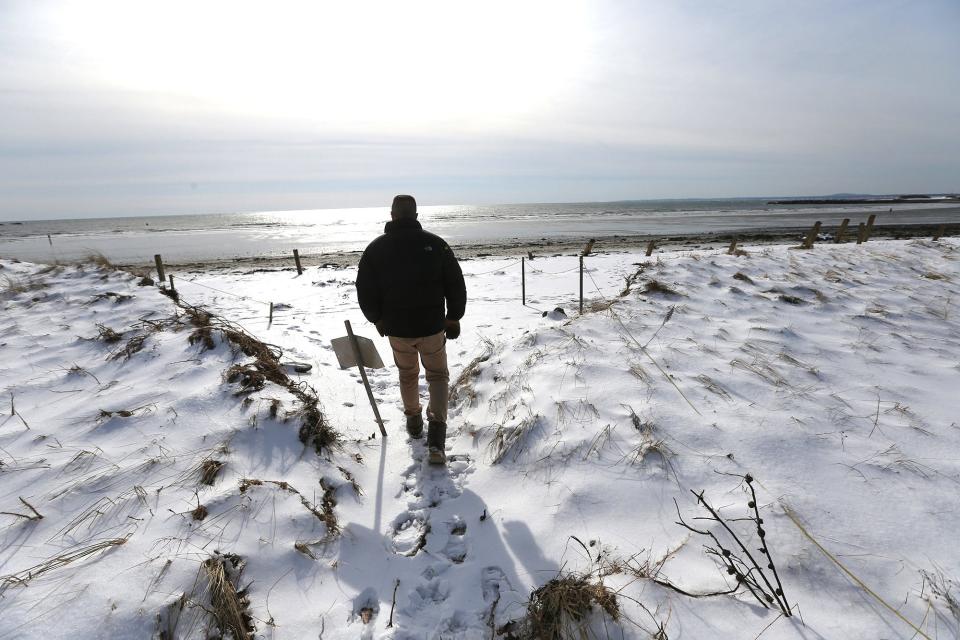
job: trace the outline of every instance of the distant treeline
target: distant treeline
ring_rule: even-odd
[[[936,200],[941,202],[960,201],[960,196],[953,194],[947,194],[935,196],[923,194],[905,194],[897,196],[868,197],[862,198],[840,198],[792,199],[773,200],[766,203],[776,205],[823,205],[846,204],[924,203]]]

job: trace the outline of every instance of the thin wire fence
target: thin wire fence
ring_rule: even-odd
[[[320,310],[293,307],[297,303],[330,294],[329,289],[323,289],[291,298],[285,297],[279,301],[269,301],[244,293],[239,293],[208,284],[213,280],[182,277],[177,277],[175,286],[185,283],[217,293],[242,302],[252,302],[263,306],[263,314],[252,314],[253,309],[245,308],[240,319],[258,324],[265,322],[268,329],[275,323],[282,326],[287,320],[308,315],[312,316],[342,314],[355,308],[353,300]],[[599,267],[585,266],[584,262],[589,256],[590,246],[579,256],[579,263],[569,268],[552,271],[530,264],[534,258],[521,258],[487,270],[475,272],[466,269],[464,275],[470,278],[498,273],[502,273],[512,278],[517,277],[521,290],[517,300],[527,307],[527,280],[531,278],[560,276],[580,271],[579,299],[581,312],[583,314],[583,273],[587,274],[598,293],[631,340],[652,359],[645,347],[634,338],[602,292],[593,275]],[[736,239],[727,250],[721,247],[697,251],[712,255],[731,254],[736,244]],[[568,295],[562,292],[539,295],[540,300],[552,298],[561,301]],[[803,248],[812,248],[807,243],[816,237],[811,231]],[[571,286],[571,297],[576,298],[575,288]],[[870,235],[858,240],[857,245],[868,239]],[[520,265],[520,274],[511,271]],[[547,261],[552,258],[540,256],[539,260]],[[167,282],[161,282],[160,287],[167,287]],[[214,300],[206,303],[218,306]],[[937,236],[944,236],[942,228]],[[654,259],[661,260],[661,254]],[[51,251],[55,250],[51,241]]]
[[[210,279],[178,277],[175,281],[175,287],[185,283],[217,293],[242,302],[251,302],[263,305],[264,310],[262,315],[249,315],[250,308],[244,309],[244,315],[238,317],[239,320],[260,324],[264,322],[269,329],[273,324],[284,326],[287,320],[300,316],[308,315],[312,316],[342,314],[354,308],[353,302],[345,302],[332,308],[317,310],[290,308],[293,304],[329,294],[327,290],[314,291],[308,294],[291,298],[285,297],[281,300],[272,302],[247,294],[236,293],[210,284]],[[526,278],[541,276],[552,277],[572,273],[581,269],[589,275],[599,293],[603,296],[591,273],[597,268],[578,264],[572,267],[555,271],[546,270],[538,267],[530,268],[528,272],[519,274],[508,274],[512,277],[520,276],[524,281],[523,286],[526,287]],[[505,273],[513,268],[529,264],[524,257],[495,268],[478,272],[467,271],[464,275],[468,277],[482,276],[501,272]],[[546,296],[561,300],[567,297],[563,292],[555,294],[546,294]],[[210,300],[205,303],[220,306]],[[161,287],[166,287],[168,283],[161,283]],[[550,258],[540,257],[542,261]]]

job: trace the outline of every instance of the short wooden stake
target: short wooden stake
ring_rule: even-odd
[[[644,254],[648,257],[652,255],[653,249],[654,251],[656,241],[652,238],[648,243],[646,250],[646,254]]]
[[[53,246],[52,239],[50,234],[47,234],[48,241],[50,246],[52,247]]]
[[[388,622],[386,626],[388,628],[393,628],[393,621],[396,599],[397,592],[400,582],[398,577],[395,581],[395,587],[394,585],[392,600],[390,613]]]
[[[171,275],[169,275],[169,283],[171,291],[176,292],[176,290],[174,284],[174,277],[171,273]]]
[[[734,254],[736,250],[738,239],[737,237],[734,237],[729,245],[727,253],[730,254]]]
[[[872,233],[873,228],[876,218],[876,214],[871,214],[868,218],[865,231],[864,238],[864,242],[868,241]]]
[[[349,320],[345,320],[345,325],[357,365],[369,400],[372,408],[382,436],[386,437],[387,433],[382,420],[366,374],[361,351],[358,343],[354,334]]]
[[[841,223],[834,240],[834,244],[839,244],[845,242],[845,237],[850,220],[849,218],[845,218]]]
[[[583,257],[584,256],[590,255],[591,252],[595,242],[595,239],[590,239],[586,245],[582,253]]]
[[[933,238],[933,241],[937,241],[942,237],[945,235],[946,225],[940,225],[936,233]]]
[[[270,301],[269,306],[269,312],[268,327],[269,329],[272,324],[274,307],[274,303]]]
[[[298,274],[298,275],[302,275],[303,271],[301,264],[299,253],[297,249],[293,249],[293,254]]]
[[[525,299],[525,260],[522,256],[521,261],[521,283],[522,291],[521,289],[522,297],[522,303],[525,307],[526,304]]]
[[[583,256],[579,256],[579,311],[581,315],[583,312],[583,277],[584,265]]]
[[[865,232],[866,226],[862,221],[858,226],[857,241],[858,246],[863,243],[865,239]]]
[[[821,221],[816,221],[814,225],[808,234],[802,246],[804,249],[808,249],[812,248],[814,243],[816,240],[821,228]]]
[[[164,268],[160,254],[156,254],[154,257],[159,280],[162,284],[166,279]]]

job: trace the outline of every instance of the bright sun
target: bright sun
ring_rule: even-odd
[[[78,68],[90,79],[117,89],[156,92],[198,101],[217,110],[297,121],[325,129],[402,132],[453,127],[479,130],[510,127],[517,118],[536,111],[569,90],[584,77],[592,48],[589,2],[529,1],[522,2],[434,0],[418,2],[298,2],[176,1],[150,4],[118,0],[106,2],[84,2],[62,6],[49,18]]]

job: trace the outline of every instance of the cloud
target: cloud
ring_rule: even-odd
[[[450,3],[359,5],[289,2],[265,10],[256,3],[196,3],[58,2],[13,3],[0,22],[0,219],[380,205],[396,191],[417,192],[426,204],[678,197],[951,190],[960,172],[960,44],[951,27],[960,23],[957,3],[615,2]]]

